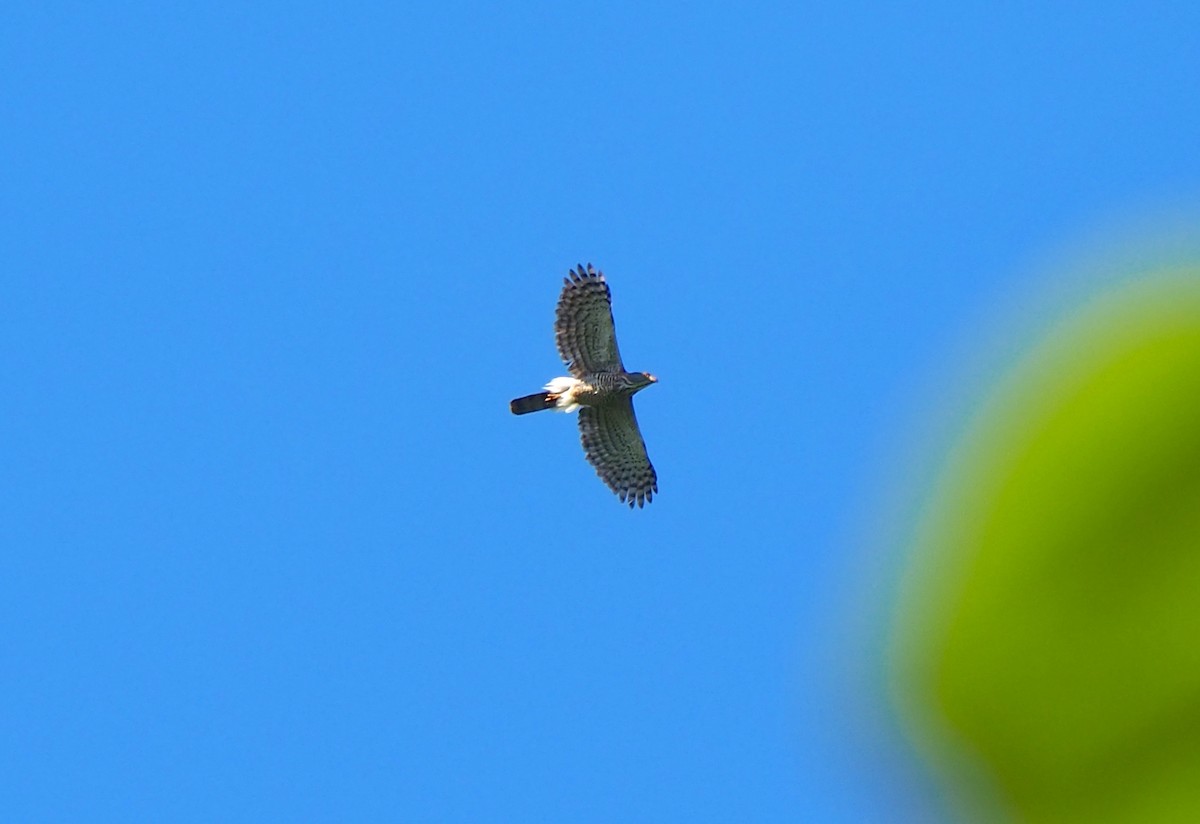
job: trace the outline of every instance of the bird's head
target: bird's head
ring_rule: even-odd
[[[643,372],[637,372],[630,375],[632,379],[633,391],[638,391],[652,384],[657,382],[657,378],[649,373]]]

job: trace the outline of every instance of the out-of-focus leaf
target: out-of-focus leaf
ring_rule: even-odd
[[[1131,288],[1091,309],[1040,346],[997,393],[957,452],[924,522],[901,615],[896,652],[903,704],[914,729],[949,781],[961,785],[967,775],[982,780],[1010,817],[1024,821],[1151,822],[1200,821],[1200,294],[1200,272],[1153,287]]]

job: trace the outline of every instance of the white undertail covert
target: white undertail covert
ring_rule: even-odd
[[[556,400],[554,410],[564,412],[572,412],[579,408],[579,404],[575,402],[572,390],[584,383],[574,377],[555,377],[543,387],[546,391],[559,396]]]

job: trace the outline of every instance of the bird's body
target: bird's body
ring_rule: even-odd
[[[559,299],[555,321],[556,345],[572,376],[555,378],[545,385],[545,391],[513,400],[509,410],[518,415],[550,409],[566,412],[578,410],[581,439],[586,456],[604,482],[629,506],[643,506],[657,491],[656,473],[648,458],[632,407],[632,395],[657,380],[646,372],[626,372],[618,352],[611,310],[611,296],[604,276],[590,265],[570,271]]]
[[[518,415],[550,408],[565,412],[572,412],[582,406],[599,406],[621,397],[628,396],[656,381],[651,375],[647,381],[645,373],[598,373],[590,376],[591,380],[587,381],[569,377],[558,377],[549,382],[543,392],[517,399],[510,403],[511,412]]]

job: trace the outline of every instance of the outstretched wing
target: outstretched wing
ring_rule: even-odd
[[[588,264],[586,269],[581,265],[570,271],[570,276],[564,279],[564,286],[557,305],[555,327],[556,344],[560,355],[572,375],[582,379],[587,375],[602,372],[624,372],[615,336],[615,329],[611,311],[611,295],[603,275]]]
[[[578,416],[582,444],[587,458],[603,481],[625,502],[632,508],[635,504],[640,507],[651,500],[657,489],[656,473],[648,457],[643,439],[640,433],[630,398],[624,397],[604,406],[581,406]]]

